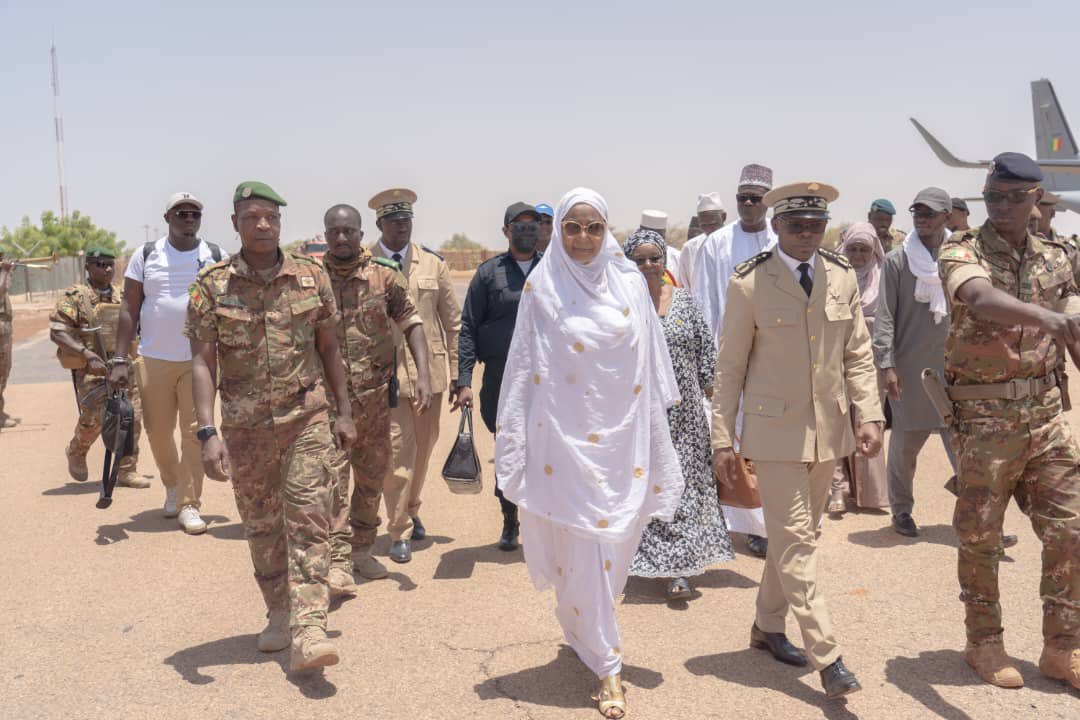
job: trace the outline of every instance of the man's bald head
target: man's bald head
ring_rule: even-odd
[[[336,204],[326,211],[324,218],[325,239],[328,245],[329,252],[337,259],[346,261],[351,260],[359,254],[360,245],[363,235],[361,228],[361,216],[359,211],[353,206],[346,204]]]

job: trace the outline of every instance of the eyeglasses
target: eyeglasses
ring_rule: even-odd
[[[606,230],[606,223],[601,221],[595,221],[583,226],[582,224],[572,220],[567,220],[562,223],[563,235],[568,238],[572,238],[580,236],[583,232],[594,239],[599,239],[604,237]]]
[[[115,262],[111,261],[89,261],[88,265],[97,267],[103,269],[110,269],[115,266]]]
[[[792,219],[784,219],[784,224],[789,231],[794,234],[801,234],[805,233],[818,234],[825,232],[827,225],[827,220],[804,220],[800,221]]]
[[[736,199],[739,204],[743,204],[748,202],[752,204],[758,204],[762,202],[764,196],[752,194],[737,194]]]
[[[658,255],[653,256],[643,257],[637,257],[635,256],[631,258],[636,265],[640,267],[646,265],[646,264],[661,265],[665,264],[663,256]]]
[[[175,212],[176,217],[183,219],[201,219],[202,215],[202,212],[197,210],[179,210]]]
[[[928,209],[917,209],[912,206],[909,210],[914,218],[924,219],[928,219],[936,217],[944,213],[944,211],[938,212]]]
[[[1009,204],[1017,205],[1021,204],[1027,200],[1028,196],[1036,192],[1040,188],[1034,187],[1027,190],[1013,190],[1006,192],[987,190],[982,193],[985,204],[990,205],[999,204],[1007,200]]]

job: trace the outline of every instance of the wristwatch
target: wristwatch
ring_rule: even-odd
[[[202,426],[197,431],[196,436],[199,441],[205,443],[209,438],[219,435],[216,426]]]

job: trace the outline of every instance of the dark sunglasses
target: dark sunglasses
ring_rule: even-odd
[[[802,234],[808,232],[812,234],[819,234],[825,232],[828,220],[803,220],[785,219],[784,223],[788,230],[795,234]]]
[[[752,194],[737,194],[736,199],[739,204],[743,204],[748,202],[752,204],[758,204],[762,202],[764,196]]]
[[[177,218],[186,219],[201,219],[202,215],[202,212],[197,210],[178,210],[175,214]]]
[[[112,269],[115,265],[115,261],[95,261],[93,260],[88,262],[88,265],[98,267],[104,269]]]
[[[1035,187],[1027,190],[1012,190],[1007,192],[1003,192],[991,190],[984,191],[982,194],[985,204],[990,205],[999,204],[1007,200],[1009,204],[1018,205],[1026,201],[1029,196],[1037,191],[1039,187]]]
[[[914,218],[927,219],[936,217],[944,213],[944,211],[938,212],[926,208],[920,209],[916,209],[913,205],[909,210]]]

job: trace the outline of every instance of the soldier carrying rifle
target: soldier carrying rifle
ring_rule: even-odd
[[[50,317],[50,338],[58,346],[57,357],[64,368],[72,371],[79,417],[73,436],[66,450],[69,474],[75,481],[84,482],[88,479],[87,452],[101,433],[103,412],[107,395],[105,376],[109,357],[115,353],[116,331],[122,292],[120,286],[112,283],[115,273],[115,253],[105,248],[92,248],[85,253],[88,285],[77,284],[66,290]],[[127,392],[135,409],[134,436],[134,454],[123,458],[120,462],[119,486],[146,488],[150,483],[136,473],[139,436],[141,432],[141,408],[137,389],[133,385]]]

